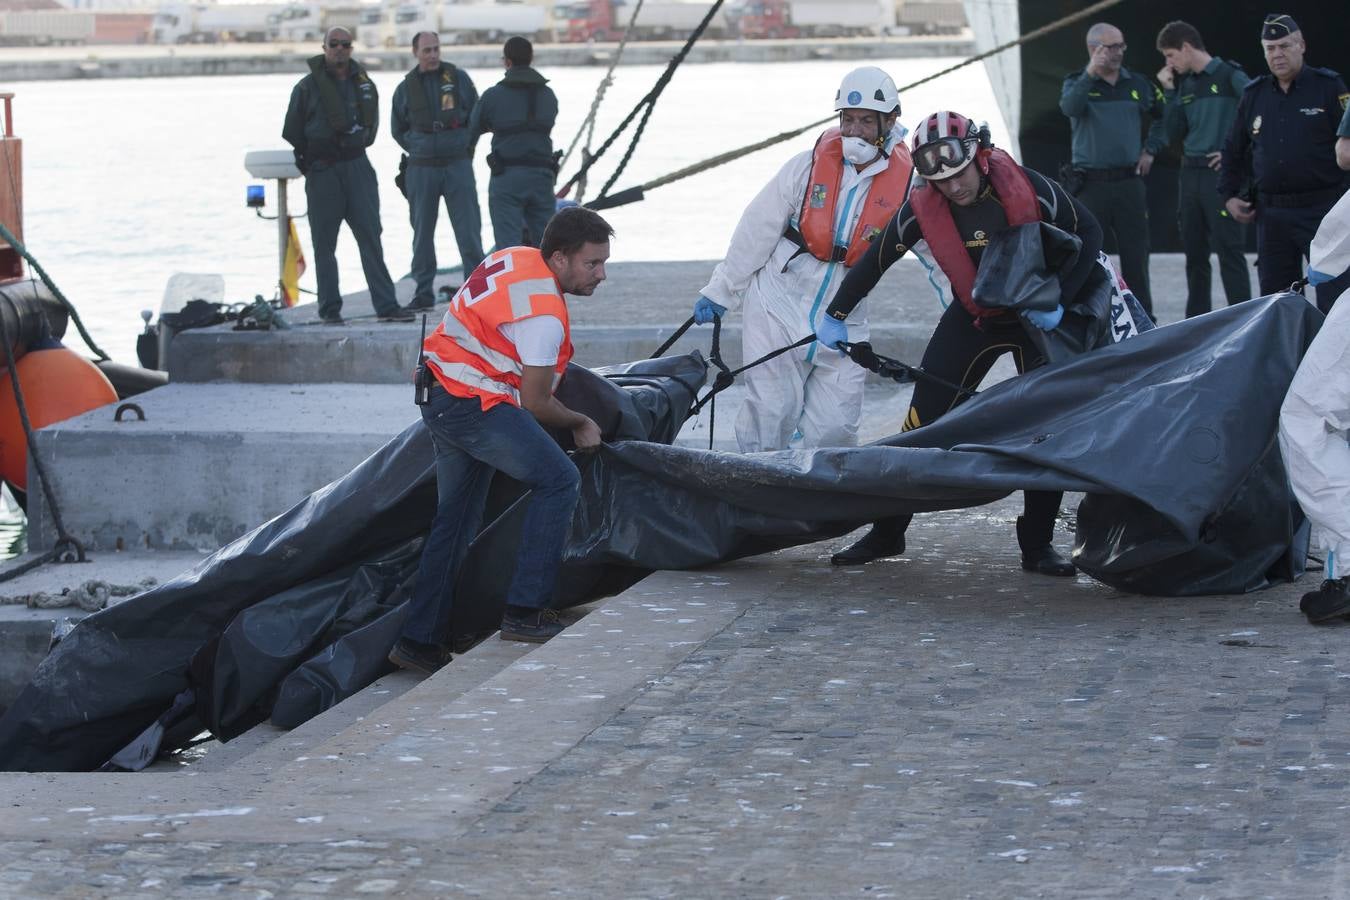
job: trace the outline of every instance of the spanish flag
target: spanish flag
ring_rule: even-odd
[[[294,220],[288,217],[289,234],[281,281],[281,289],[283,305],[288,308],[297,304],[300,295],[299,280],[306,270],[306,264]]]

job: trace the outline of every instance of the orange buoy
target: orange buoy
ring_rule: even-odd
[[[34,430],[65,420],[117,400],[117,394],[109,381],[94,364],[65,347],[31,350],[16,361],[16,369],[30,422]],[[28,448],[10,377],[0,353],[0,477],[22,490],[26,490]]]

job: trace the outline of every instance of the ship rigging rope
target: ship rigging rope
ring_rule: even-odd
[[[684,60],[694,45],[699,40],[726,0],[715,0],[700,23],[694,30],[681,48],[670,61],[652,89],[645,95],[617,127],[594,154],[583,160],[581,168],[556,194],[561,198],[566,197],[578,181],[585,178],[591,167],[609,148],[641,112],[642,116],[626,151],[613,174],[602,188],[599,200],[603,200],[630,160],[642,136],[657,100],[673,77],[675,71]]]
[[[616,53],[598,87],[596,95],[585,119],[570,143],[566,152],[559,165],[560,168],[566,166],[584,133],[585,141],[582,151],[583,160],[591,158],[591,149],[598,110],[608,89],[612,85],[614,73],[621,60],[637,19],[645,0],[637,0],[615,52]],[[582,202],[586,186],[585,172],[583,171],[577,185],[577,202]]]
[[[588,206],[594,209],[606,209],[642,200],[645,192],[703,172],[795,137],[811,129],[836,120],[836,116],[832,115],[746,146],[726,152],[610,196],[607,191],[617,176],[612,177],[599,197]],[[1010,49],[1026,44],[1120,4],[1126,0],[1100,0],[1098,2],[1026,33],[1016,38],[899,88],[900,94]]]
[[[97,346],[81,320],[76,309],[55,284],[43,268],[22,243],[4,224],[0,222],[0,237],[21,254],[24,259],[28,261],[33,270],[64,307],[85,343],[101,362],[111,360],[109,355]]]

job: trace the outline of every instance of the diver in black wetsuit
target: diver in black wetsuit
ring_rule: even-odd
[[[942,315],[923,355],[922,369],[944,380],[974,390],[1000,355],[1010,352],[1020,374],[1045,363],[1015,312],[978,307],[970,296],[981,256],[992,232],[1041,220],[1080,237],[1083,246],[1074,267],[1063,282],[1063,298],[1075,298],[1083,289],[1095,290],[1108,275],[1098,262],[1103,236],[1096,219],[1054,181],[1016,164],[1008,154],[991,146],[987,132],[960,114],[944,111],[930,116],[914,135],[913,164],[926,184],[913,190],[881,236],[844,280],[817,332],[820,342],[832,348],[845,339],[841,322],[875,285],[886,270],[920,240],[927,240],[936,262],[950,278],[955,299]],[[1028,491],[1017,527],[1023,570],[1066,577],[1075,574],[1075,567],[1052,547],[1054,522],[1063,493]],[[835,565],[859,564],[903,553],[910,515],[879,520],[861,540],[831,557]],[[917,381],[903,431],[933,422],[963,400],[956,391],[929,380]],[[1056,327],[1065,314],[1063,304],[1054,311],[1022,313],[1033,326],[1047,331]]]

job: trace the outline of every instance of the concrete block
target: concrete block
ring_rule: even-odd
[[[92,550],[149,549],[215,549],[267,520],[346,472],[418,417],[408,385],[305,384],[301,385],[169,385],[137,397],[148,419],[116,423],[107,407],[38,431],[37,444],[53,477],[56,498],[67,530]],[[42,491],[30,491],[30,548],[40,551],[52,547],[56,536]]]

